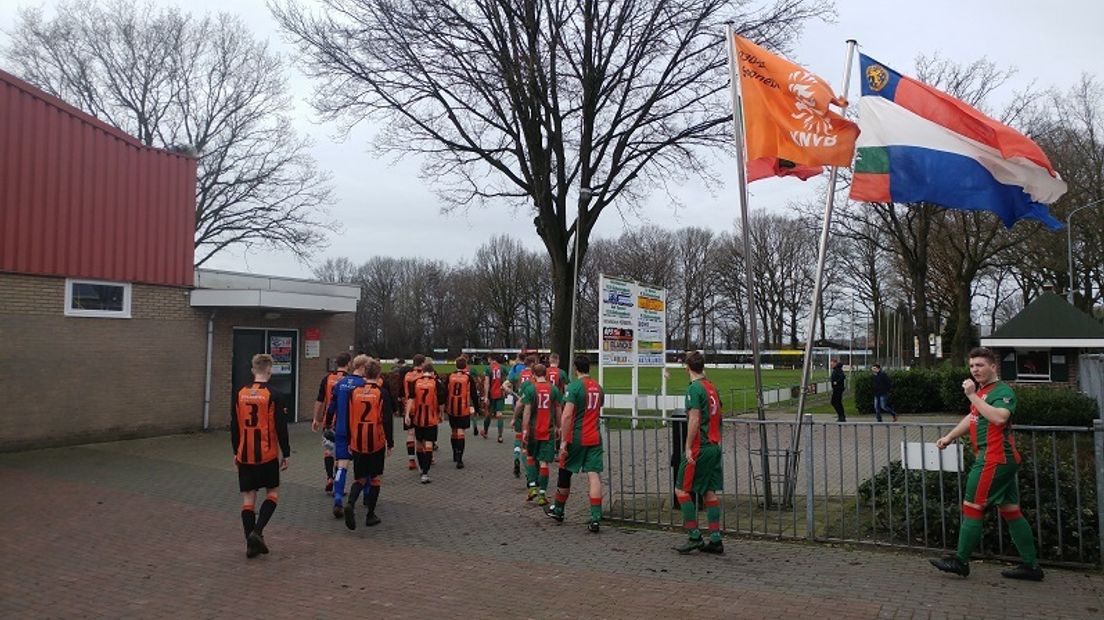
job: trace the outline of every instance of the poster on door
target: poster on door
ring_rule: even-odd
[[[273,359],[273,375],[288,375],[292,374],[292,336],[270,336],[269,343],[269,352]]]
[[[601,275],[599,286],[599,334],[600,338],[599,361],[603,367],[632,367],[635,361],[634,338],[636,326],[636,298],[635,283]]]

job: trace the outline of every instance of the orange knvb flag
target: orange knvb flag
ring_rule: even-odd
[[[741,85],[749,181],[774,176],[794,175],[804,179],[819,173],[821,166],[850,166],[859,130],[857,126],[829,108],[829,104],[842,105],[828,85],[816,75],[789,61],[772,53],[742,37],[736,36]]]

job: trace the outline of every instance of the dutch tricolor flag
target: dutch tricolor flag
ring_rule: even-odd
[[[927,202],[954,209],[992,211],[1010,228],[1019,219],[1036,219],[1054,230],[1062,227],[1045,206],[1057,200],[1067,188],[1040,147],[1021,133],[986,116],[969,105],[916,80],[901,75],[866,55],[860,55],[862,94],[859,104],[859,136],[850,198],[857,201],[896,203]]]

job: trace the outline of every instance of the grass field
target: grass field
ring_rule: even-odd
[[[706,374],[722,395],[727,395],[735,391],[747,390],[754,391],[754,379],[752,370],[738,369],[707,369]],[[603,378],[603,386],[608,393],[631,393],[631,368],[614,368],[606,371]],[[765,389],[788,387],[800,385],[801,370],[763,370],[763,384]],[[641,394],[650,394],[659,393],[661,386],[661,368],[642,368],[639,372],[639,390]],[[670,368],[670,378],[668,382],[668,395],[685,394],[689,379],[685,370],[678,368]],[[446,374],[456,370],[453,364],[436,364],[435,368],[439,374]],[[827,381],[827,372],[822,369],[813,373],[812,381]],[[592,376],[597,377],[597,370],[592,368]],[[389,369],[391,365],[385,365],[385,371]]]

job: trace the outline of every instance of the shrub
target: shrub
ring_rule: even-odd
[[[944,406],[943,383],[954,379],[947,371],[938,369],[915,369],[911,370],[887,370],[892,385],[889,400],[890,406],[898,413],[922,413],[947,411]],[[873,414],[873,373],[864,373],[856,378],[854,390],[856,408],[860,413]],[[961,379],[958,379],[959,390],[961,393]]]
[[[1014,423],[1020,425],[1037,425],[1090,427],[1097,416],[1097,404],[1094,399],[1068,388],[1031,388],[1016,386],[1017,410],[1013,418]]]
[[[1058,435],[1053,442],[1049,433],[1038,434],[1033,447],[1029,433],[1017,433],[1017,443],[1024,458],[1019,475],[1020,505],[1034,532],[1037,525],[1043,536],[1037,542],[1041,560],[1099,562],[1100,553],[1094,467],[1091,435],[1082,433],[1077,439],[1077,460],[1073,458],[1073,436]],[[932,547],[941,546],[944,522],[947,529],[947,547],[954,549],[961,517],[959,477],[953,473],[924,472],[904,469],[900,461],[893,461],[859,486],[859,493],[864,505],[874,504],[877,537],[888,535],[894,542]],[[985,528],[980,553],[994,555],[998,550],[998,535],[1003,536],[1003,555],[1014,556],[1015,550],[1005,528],[998,529],[996,510],[991,507],[986,511]],[[965,465],[967,473],[975,460],[971,450],[966,450]],[[1078,491],[1080,495],[1080,529],[1076,510]],[[961,480],[962,490],[967,482],[965,471]],[[928,539],[924,540],[925,521],[928,529]],[[1059,456],[1056,468],[1054,457],[1056,450]],[[1084,549],[1084,557],[1079,557],[1079,547]]]

